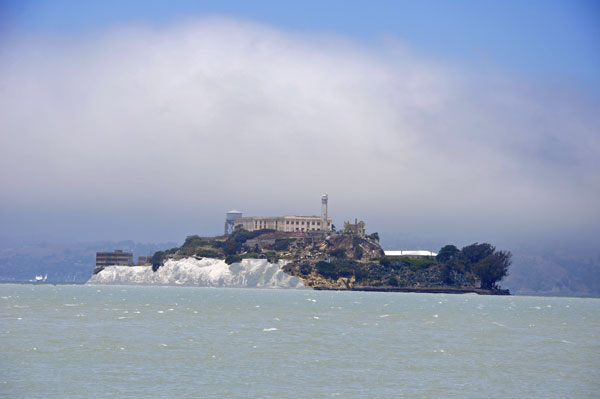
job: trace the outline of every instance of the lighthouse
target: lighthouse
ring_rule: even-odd
[[[329,231],[328,222],[327,210],[328,204],[328,196],[326,193],[322,195],[322,202],[321,223],[321,230],[324,231]]]

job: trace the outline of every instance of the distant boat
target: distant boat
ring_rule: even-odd
[[[47,281],[47,277],[48,279],[47,272],[44,276],[38,275],[36,275],[35,280],[35,282],[43,282]]]

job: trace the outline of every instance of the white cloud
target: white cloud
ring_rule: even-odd
[[[0,181],[3,187],[0,206],[7,211],[79,212],[88,221],[108,213],[124,216],[123,223],[132,223],[131,211],[149,218],[160,215],[176,224],[190,215],[213,222],[231,206],[250,213],[317,213],[320,192],[330,192],[334,218],[362,217],[384,231],[397,222],[407,229],[421,227],[424,220],[434,229],[448,230],[466,228],[474,231],[568,229],[587,228],[600,223],[600,145],[597,132],[600,125],[589,100],[548,87],[538,90],[505,76],[473,76],[451,66],[418,57],[404,46],[368,49],[341,38],[296,34],[232,20],[206,19],[164,29],[131,27],[73,40],[34,38],[5,45],[0,57]],[[155,237],[161,238],[157,224]]]

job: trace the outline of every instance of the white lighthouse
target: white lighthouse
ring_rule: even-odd
[[[322,203],[321,224],[321,230],[324,231],[329,231],[328,222],[327,210],[328,204],[328,196],[326,193],[322,195]]]

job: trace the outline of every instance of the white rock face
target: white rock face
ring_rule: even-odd
[[[223,260],[206,258],[199,260],[192,258],[177,260],[169,260],[154,273],[151,266],[109,266],[88,280],[87,284],[108,284],[183,285],[209,287],[245,287],[268,288],[304,288],[303,282],[299,278],[288,275],[281,270],[281,265],[268,263],[266,259],[246,259],[228,266]]]

